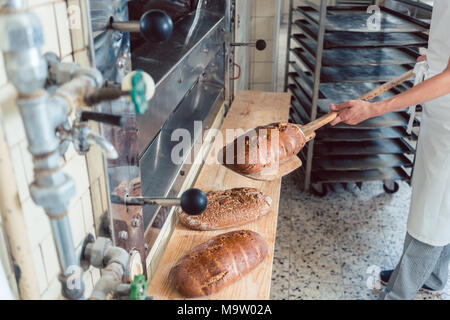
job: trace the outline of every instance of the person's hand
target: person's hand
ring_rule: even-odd
[[[416,62],[420,62],[425,61],[427,60],[427,56],[426,55],[422,55],[422,56],[417,57]]]
[[[361,122],[376,115],[374,109],[373,103],[368,102],[360,100],[350,100],[344,103],[335,105],[330,103],[330,111],[340,111],[338,116],[330,123],[333,126],[341,122],[351,125],[356,125]]]

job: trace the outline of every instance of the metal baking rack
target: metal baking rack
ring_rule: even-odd
[[[358,6],[357,1],[352,1],[352,5],[330,6],[323,0],[318,5],[311,2],[290,0],[285,88],[292,96],[290,119],[293,123],[305,124],[328,112],[330,103],[340,103],[357,97],[413,68],[416,59],[419,55],[418,48],[427,46],[429,24],[385,7],[380,7],[381,21],[379,30],[370,30],[367,26],[367,20],[371,14],[366,12],[368,1],[362,1]],[[359,187],[364,181],[377,180],[383,181],[385,191],[391,193],[398,191],[398,184],[394,181],[403,180],[410,183],[418,129],[420,122],[417,116],[413,118],[413,132],[408,133],[407,127],[411,116],[405,109],[383,115],[363,122],[355,126],[340,124],[334,127],[327,126],[318,130],[316,139],[308,143],[299,155],[303,163],[305,189],[319,195],[326,195],[327,185],[337,183],[356,183]],[[413,83],[411,79],[378,96],[374,101],[391,97],[412,87]]]

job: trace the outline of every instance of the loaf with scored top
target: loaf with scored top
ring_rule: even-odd
[[[181,224],[188,228],[201,231],[223,229],[243,225],[270,213],[271,209],[272,199],[255,188],[244,188],[235,188],[226,190],[212,191],[206,193],[208,204],[206,209],[201,215],[189,215],[180,210],[179,217]]]
[[[258,127],[251,131],[238,137],[231,143],[223,148],[222,153],[222,163],[228,168],[241,174],[254,174],[259,173],[265,169],[274,167],[278,165],[288,158],[299,153],[305,144],[306,139],[300,128],[294,124],[280,122]]]
[[[199,245],[194,248],[180,259],[171,270],[169,274],[169,280],[179,293],[186,297],[196,297],[209,295],[215,293],[237,281],[254,269],[268,256],[268,248],[266,243],[262,236],[255,232],[248,230],[240,230],[226,233],[213,237],[208,241]]]

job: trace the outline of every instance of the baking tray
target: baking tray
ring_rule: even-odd
[[[369,82],[347,82],[343,83],[335,82],[333,83],[321,83],[319,90],[319,99],[326,99],[330,100],[329,103],[339,103],[354,99],[366,93],[383,83]],[[294,62],[290,62],[290,67],[296,71],[288,73],[288,78],[308,96],[310,101],[311,101],[313,94],[313,84],[312,73],[308,71],[304,71]],[[377,101],[386,99],[410,89],[414,84],[410,81],[406,81],[374,98],[370,101]]]
[[[361,66],[384,65],[394,65],[411,64],[415,63],[419,54],[407,48],[336,48],[331,50],[329,49],[323,51],[322,56],[322,66],[340,66],[357,65]],[[297,39],[299,43],[307,52],[313,56],[315,56],[317,48],[316,43],[303,35],[299,35]]]
[[[404,110],[399,110],[401,111],[387,113],[377,117],[371,118],[360,123],[360,124],[352,126],[342,123],[337,124],[334,128],[346,128],[354,130],[395,127],[407,127],[409,119],[409,114]],[[310,122],[311,104],[305,97],[301,98],[300,91],[296,85],[291,84],[287,87],[292,94],[291,104],[302,121],[297,123],[306,123]],[[319,100],[318,107],[318,117],[328,112],[330,101],[328,100]],[[412,125],[415,127],[420,125],[419,121],[416,117]]]
[[[412,69],[413,66],[408,64],[401,65],[373,65],[363,66],[359,65],[335,66],[322,66],[321,71],[321,83],[334,82],[387,82],[399,76]],[[315,60],[308,52],[301,48],[295,48],[290,50],[307,66],[310,71],[314,70]]]
[[[384,168],[364,170],[333,171],[329,170],[325,170],[313,172],[311,179],[312,183],[323,183],[346,182],[380,181],[381,180],[393,180],[391,181],[405,180],[409,181],[410,177],[403,168],[399,167],[393,168]]]
[[[412,154],[414,151],[409,144],[400,138],[401,139],[381,139],[369,141],[362,141],[354,142],[356,141],[320,142],[316,142],[314,147],[316,155],[320,156],[343,155],[365,155],[388,154]]]
[[[327,33],[324,37],[324,49],[337,48],[353,48],[357,47],[361,48],[374,47],[401,47],[405,46],[412,47],[426,47],[428,43],[428,36],[423,33],[368,33],[336,32],[334,33]],[[300,28],[311,40],[316,41],[318,32],[318,28],[310,24],[305,19],[299,19],[294,22],[294,25]],[[293,34],[294,39],[299,34]]]
[[[329,6],[327,9],[325,28],[326,32],[330,32],[381,33],[405,33],[422,32],[429,29],[429,24],[389,9],[385,7],[379,6],[381,16],[379,29],[375,30],[368,27],[368,21],[373,15],[373,13],[367,13],[366,8],[362,7],[349,7],[343,6],[337,7]],[[319,24],[320,13],[312,7],[300,6],[295,10],[311,23]]]
[[[364,155],[340,156],[340,155],[325,157],[320,157],[314,158],[314,171],[323,170],[334,170],[338,171],[347,170],[364,170],[381,168],[404,167],[412,167],[412,161],[402,154],[379,154],[375,155]]]
[[[334,83],[323,83],[320,85],[320,89],[322,96],[330,102],[337,103],[341,103],[349,100],[354,99],[370,91],[383,83],[371,82],[352,82],[342,83],[336,82]],[[406,88],[397,86],[385,92],[370,101],[377,101],[387,99],[391,97],[404,91]],[[324,101],[325,103],[328,101]]]
[[[392,139],[406,137],[413,140],[417,140],[417,136],[413,132],[410,136],[404,127],[397,127],[375,128],[363,130],[356,130],[337,127],[326,127],[319,131],[319,133],[316,137],[316,140],[321,141],[368,141],[378,139]]]

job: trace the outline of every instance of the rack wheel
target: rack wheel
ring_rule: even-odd
[[[328,192],[328,189],[326,184],[321,184],[321,183],[319,184],[311,184],[310,191],[313,195],[321,198],[322,197],[326,196]]]
[[[389,194],[393,194],[397,192],[399,189],[399,184],[396,182],[389,182],[391,183],[384,182],[383,184],[383,188],[385,192]]]

